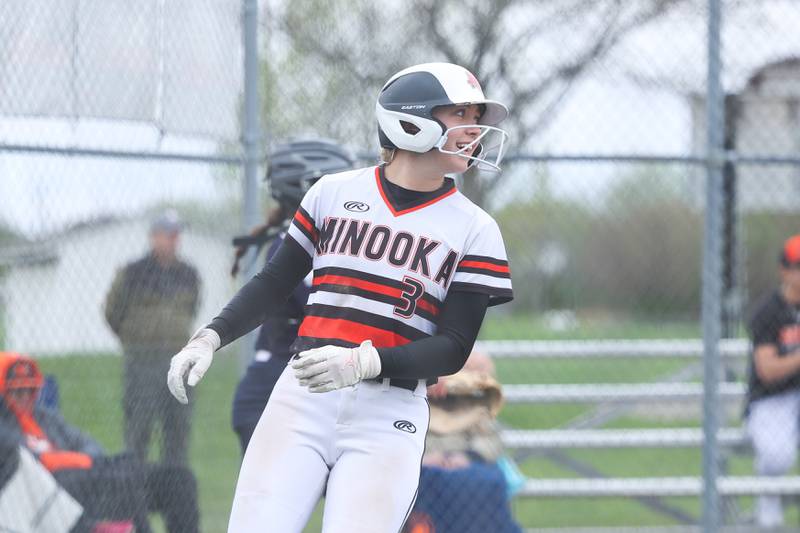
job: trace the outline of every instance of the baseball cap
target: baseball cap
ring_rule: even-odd
[[[780,262],[785,267],[796,266],[800,266],[800,235],[796,235],[786,240],[781,251]]]
[[[0,352],[0,394],[6,394],[10,389],[25,388],[41,388],[43,380],[42,375],[33,359],[24,355],[12,352]]]
[[[183,222],[175,209],[167,209],[152,220],[150,228],[151,233],[159,232],[172,233],[180,232],[184,226]]]

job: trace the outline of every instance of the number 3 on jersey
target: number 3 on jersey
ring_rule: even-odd
[[[402,304],[394,307],[393,313],[404,318],[410,318],[414,315],[416,308],[418,299],[425,293],[424,286],[421,282],[409,276],[404,276],[402,284],[403,288],[400,297]]]

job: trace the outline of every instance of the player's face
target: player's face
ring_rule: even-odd
[[[153,253],[160,259],[167,260],[171,260],[175,258],[179,240],[179,232],[163,231],[156,231],[151,233],[150,237]]]
[[[38,390],[35,388],[11,388],[8,392],[8,400],[14,404],[19,409],[25,412],[31,412],[33,411],[38,394]]]
[[[481,131],[477,125],[482,111],[479,105],[460,105],[444,106],[434,109],[433,116],[445,125],[446,129],[459,127],[450,132],[446,143],[442,148],[447,151],[458,152],[471,143],[480,135]],[[440,152],[438,154],[447,168],[446,173],[461,173],[466,171],[470,160],[451,154],[444,154]],[[475,151],[477,144],[461,152],[465,156],[471,156]]]

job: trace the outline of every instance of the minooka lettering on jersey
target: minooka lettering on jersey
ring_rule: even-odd
[[[388,226],[375,225],[368,221],[327,217],[319,234],[319,238],[316,244],[317,255],[336,253],[341,255],[360,256],[373,261],[385,260],[394,267],[404,269],[421,274],[446,288],[454,271],[458,255],[451,249],[436,270],[436,274],[432,277],[429,258],[431,254],[441,243],[425,236],[415,236],[406,231],[393,232]]]
[[[304,320],[298,336],[355,345],[368,337],[376,347],[400,345],[435,334],[438,315],[448,292],[453,289],[488,294],[491,306],[512,298],[510,274],[502,237],[493,219],[448,183],[439,194],[426,197],[418,206],[396,206],[383,188],[380,169],[367,168],[325,176],[310,189],[293,219],[287,237],[297,242],[312,257],[314,278]]]

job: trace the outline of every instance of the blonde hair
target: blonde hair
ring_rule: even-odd
[[[388,166],[393,160],[396,154],[397,149],[387,148],[380,148],[380,163],[385,166]]]

